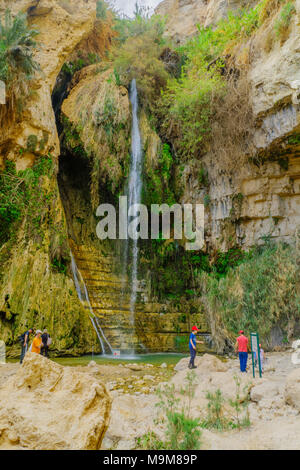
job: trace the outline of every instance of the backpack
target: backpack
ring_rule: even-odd
[[[50,336],[49,336],[47,340],[47,345],[48,347],[52,344],[52,340]]]
[[[28,333],[28,331],[25,332],[21,335],[18,337],[18,340],[21,344],[24,343],[26,333]]]

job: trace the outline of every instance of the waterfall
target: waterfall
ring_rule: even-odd
[[[75,285],[77,293],[79,299],[82,303],[86,302],[89,308],[90,312],[90,319],[93,326],[95,330],[101,346],[102,354],[106,355],[105,354],[105,348],[104,341],[108,347],[111,354],[113,354],[113,350],[102,329],[97,318],[94,313],[90,302],[88,293],[86,285],[78,268],[75,261],[73,254],[71,252],[71,266]]]
[[[131,83],[130,90],[130,99],[132,107],[131,147],[131,159],[128,182],[127,189],[128,207],[131,207],[132,205],[141,203],[142,185],[142,170],[143,156],[141,140],[138,117],[138,96],[135,78]],[[138,240],[132,240],[128,238],[126,245],[124,259],[125,271],[128,264],[128,258],[131,262],[130,285],[130,303],[131,321],[134,326],[135,318],[135,308],[137,295],[138,281],[138,271],[139,251]],[[131,216],[128,216],[128,227],[131,220]]]

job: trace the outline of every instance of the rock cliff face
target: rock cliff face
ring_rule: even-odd
[[[117,348],[127,348],[126,335],[131,330],[128,292],[120,308],[120,299],[123,290],[118,262],[120,247],[98,241],[95,234],[96,220],[94,214],[98,203],[112,201],[124,186],[129,167],[131,112],[127,89],[118,85],[118,78],[108,61],[85,68],[74,76],[68,95],[62,106],[63,132],[59,141],[51,97],[59,73],[64,63],[73,60],[75,48],[104,57],[113,34],[108,24],[99,29],[96,23],[96,0],[80,0],[75,3],[68,0],[27,0],[10,1],[0,0],[0,14],[9,6],[13,12],[23,11],[28,13],[30,23],[38,28],[41,47],[35,58],[42,66],[33,83],[34,95],[29,98],[23,115],[14,125],[0,130],[0,168],[8,160],[14,161],[18,171],[31,167],[43,156],[51,154],[54,172],[40,177],[38,188],[43,196],[44,213],[35,223],[40,232],[34,236],[28,232],[29,216],[25,218],[18,232],[0,251],[0,334],[7,344],[9,354],[17,354],[16,338],[25,328],[32,326],[49,329],[56,338],[53,348],[61,354],[89,352],[98,341],[91,327],[88,311],[78,300],[70,269],[70,246],[88,288],[93,309],[113,346]],[[282,44],[272,36],[275,16],[268,20],[249,41],[236,48],[232,60],[235,68],[247,69],[247,81],[250,87],[249,99],[254,119],[251,144],[253,153],[247,161],[242,154],[230,168],[224,166],[221,156],[208,151],[201,161],[208,173],[208,185],[201,187],[198,178],[199,162],[191,162],[182,169],[183,202],[202,202],[206,197],[206,250],[226,250],[237,244],[247,249],[268,236],[290,242],[300,223],[300,120],[299,116],[300,82],[299,20],[300,0],[296,0],[296,7],[287,36]],[[197,306],[196,313],[189,315],[185,304],[176,310],[168,304],[152,303],[147,278],[139,293],[134,344],[138,347],[143,345],[153,351],[173,350],[178,340],[184,339],[192,324],[196,323],[204,334],[209,330],[201,307]],[[196,33],[196,25],[213,26],[231,10],[251,3],[234,0],[223,1],[165,0],[158,6],[157,13],[167,16],[167,32],[180,42]],[[141,112],[140,123],[145,154],[145,171],[156,166],[162,144],[145,114]]]
[[[113,242],[102,242],[95,238],[96,221],[93,215],[93,194],[98,202],[107,202],[104,196],[109,198],[107,187],[115,189],[124,181],[124,172],[128,165],[131,113],[128,91],[122,86],[117,85],[113,70],[109,68],[102,71],[94,65],[85,69],[75,77],[74,85],[62,107],[62,119],[66,124],[63,140],[63,152],[61,158],[61,170],[59,174],[60,189],[67,219],[70,242],[77,266],[86,284],[93,311],[98,318],[107,338],[115,349],[128,350],[134,345],[136,350],[171,351],[177,347],[180,340],[186,338],[192,324],[197,324],[202,333],[207,333],[208,329],[203,312],[188,315],[185,311],[176,311],[168,305],[152,301],[146,281],[140,289],[136,308],[134,333],[131,321],[129,286],[123,280],[124,274],[120,265],[120,246]],[[145,167],[154,168],[161,145],[160,139],[150,126],[145,113],[141,111],[140,120],[140,127],[145,155]],[[81,182],[77,183],[71,167],[82,164],[80,175]],[[96,181],[83,174],[88,172],[88,166],[98,169]],[[73,151],[78,147],[82,148],[80,154]],[[110,131],[108,139],[106,134]]]
[[[202,25],[206,27],[215,25],[220,20],[226,17],[228,10],[235,10],[244,6],[254,4],[255,2],[247,0],[164,0],[157,6],[155,13],[167,18],[167,26],[166,33],[179,42],[183,42],[186,38],[194,35],[197,31],[197,24]]]
[[[0,260],[0,276],[1,280],[0,297],[0,337],[6,342],[8,355],[15,355],[19,353],[19,344],[15,341],[23,329],[33,325],[37,328],[48,327],[55,339],[53,349],[57,351],[78,354],[91,351],[92,345],[97,343],[88,315],[78,299],[70,271],[63,273],[54,269],[53,260],[62,256],[69,257],[66,222],[57,184],[58,157],[60,148],[51,97],[56,80],[62,66],[72,53],[76,45],[88,40],[90,34],[95,37],[96,0],[82,0],[78,2],[47,0],[19,1],[7,1],[1,0],[0,5],[1,16],[7,7],[15,14],[20,11],[28,13],[28,22],[41,32],[37,39],[41,44],[35,58],[42,68],[36,75],[32,83],[34,93],[27,99],[24,113],[12,126],[0,128],[0,168],[8,160],[15,162],[17,170],[25,170],[49,154],[52,161],[52,171],[39,178],[37,186],[29,196],[36,200],[31,214],[27,213],[15,236],[1,247]],[[32,231],[34,220],[43,206],[38,223]],[[35,146],[29,145],[34,140]]]
[[[17,169],[24,169],[31,165],[35,158],[36,154],[46,154],[50,151],[56,158],[60,152],[54,113],[51,101],[51,94],[58,75],[62,66],[77,44],[90,33],[94,26],[96,14],[96,0],[80,0],[76,2],[53,0],[23,0],[11,1],[1,0],[0,9],[1,14],[9,7],[14,15],[20,11],[28,13],[29,22],[37,28],[40,32],[38,39],[41,45],[35,58],[41,67],[41,71],[34,80],[34,98],[27,101],[25,114],[16,125],[7,129],[1,129],[0,140],[0,165],[3,165],[3,159],[7,158],[17,162]],[[36,136],[39,143],[45,142],[40,151],[36,148],[35,152],[28,151],[28,138],[32,135]],[[23,149],[22,158],[16,158],[19,149]]]
[[[261,241],[264,236],[289,242],[293,237],[300,223],[300,195],[299,191],[300,149],[299,133],[300,129],[300,88],[299,75],[300,53],[299,48],[300,26],[300,4],[299,0],[295,4],[297,12],[292,18],[286,40],[282,43],[274,38],[274,23],[276,16],[266,22],[248,43],[242,44],[235,52],[235,67],[247,68],[247,79],[250,85],[250,102],[254,117],[253,141],[252,139],[254,163],[243,160],[241,164],[232,161],[232,169],[224,168],[221,153],[217,158],[209,152],[204,156],[202,163],[208,172],[210,183],[209,189],[200,189],[198,180],[193,177],[191,167],[187,166],[185,170],[186,179],[184,200],[188,201],[201,202],[205,196],[209,202],[206,208],[206,241],[208,246],[225,250],[237,243],[246,249]],[[157,13],[167,15],[167,28],[173,37],[179,37],[182,41],[196,32],[195,22],[205,26],[213,25],[228,11],[241,6],[241,2],[225,2],[213,1],[205,2],[166,0],[158,6]]]

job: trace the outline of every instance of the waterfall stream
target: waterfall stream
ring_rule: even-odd
[[[101,346],[102,354],[105,355],[105,342],[111,354],[113,354],[113,350],[102,329],[100,325],[99,320],[95,315],[92,308],[89,298],[88,292],[85,283],[81,274],[76,264],[73,254],[71,252],[71,266],[75,285],[77,293],[79,299],[83,304],[87,302],[90,312],[90,319],[93,326],[95,330]]]
[[[142,187],[142,171],[143,155],[138,116],[138,96],[135,78],[131,83],[130,90],[130,99],[132,107],[131,149],[131,158],[128,182],[127,187],[127,192],[128,208],[135,204],[141,203]],[[131,322],[134,327],[135,320],[135,309],[138,285],[138,273],[139,251],[138,240],[134,239],[134,240],[127,238],[124,260],[124,270],[127,271],[128,262],[131,262],[130,285],[130,302]],[[127,221],[129,227],[132,216],[127,215]]]

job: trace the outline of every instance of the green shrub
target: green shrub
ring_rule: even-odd
[[[206,397],[208,401],[207,407],[208,415],[206,421],[202,423],[203,427],[215,428],[219,430],[223,429],[227,426],[227,422],[223,415],[224,412],[223,407],[225,400],[222,393],[220,389],[218,389],[214,392],[207,392]]]
[[[98,0],[96,6],[96,15],[97,19],[105,20],[107,17],[107,7],[104,1],[102,0]]]
[[[266,0],[262,0],[255,8],[232,12],[228,12],[227,18],[220,20],[215,28],[198,26],[198,34],[178,49],[184,63],[180,78],[169,78],[166,88],[162,92],[162,97],[158,114],[158,118],[163,136],[173,143],[174,148],[180,159],[187,160],[200,157],[208,149],[208,145],[213,142],[223,150],[228,139],[241,143],[249,127],[248,110],[243,108],[249,108],[248,100],[241,106],[240,94],[242,90],[245,95],[246,89],[240,90],[242,79],[238,81],[229,76],[226,62],[233,49],[237,44],[250,37],[258,28],[260,24],[260,13]],[[226,135],[216,139],[216,132],[212,127],[213,122],[221,129],[226,121]],[[238,123],[232,118],[240,108],[240,116],[247,116],[247,119],[237,119]],[[240,156],[240,150],[236,153]],[[231,101],[235,99],[235,104]]]
[[[158,158],[158,163],[156,168],[151,167],[145,171],[145,178],[144,193],[143,197],[144,203],[148,205],[165,203],[171,206],[176,202],[175,192],[173,188],[172,170],[174,169],[174,161],[169,144],[162,144]]]
[[[50,176],[53,170],[53,163],[51,157],[41,157],[36,162],[32,168],[17,172],[14,163],[7,161],[4,171],[0,175],[0,245],[6,242],[12,236],[14,229],[22,218],[26,215],[28,230],[33,231],[37,234],[42,235],[41,223],[50,201],[51,195],[42,190],[40,183],[40,177],[46,175]]]
[[[138,441],[138,445],[144,449],[184,450],[196,450],[200,448],[200,442],[201,432],[199,419],[191,418],[191,402],[195,394],[195,389],[197,382],[195,372],[189,372],[186,377],[184,387],[180,390],[180,394],[186,398],[186,406],[181,406],[180,399],[176,395],[174,385],[166,385],[163,390],[159,389],[157,392],[160,401],[156,404],[164,414],[163,421],[166,425],[165,430],[165,440],[160,439],[152,430]]]
[[[139,96],[141,102],[148,107],[152,107],[160,93],[161,88],[165,87],[168,77],[168,73],[160,57],[166,44],[166,41],[163,36],[164,28],[164,23],[160,18],[154,15],[150,17],[137,13],[134,19],[119,19],[117,22],[117,28],[119,35],[117,39],[122,45],[115,50],[114,66],[119,78],[119,82],[128,88],[131,79],[136,78]]]
[[[251,384],[249,383],[244,386],[241,392],[241,379],[234,375],[235,386],[236,384],[234,399],[226,400],[219,388],[213,392],[207,392],[206,397],[208,401],[207,406],[207,415],[205,419],[201,421],[201,427],[212,429],[216,429],[220,431],[237,428],[239,429],[251,426],[250,425],[249,410],[248,411],[250,400],[249,395]],[[225,406],[226,402],[231,408],[227,407],[225,412]]]
[[[284,39],[288,29],[292,16],[296,13],[296,9],[294,3],[290,1],[289,2],[285,4],[282,8],[280,13],[274,25],[275,33],[276,31],[276,36],[279,38]]]
[[[232,343],[237,332],[242,328],[247,332],[257,331],[268,347],[271,343],[270,333],[273,327],[278,326],[284,331],[291,333],[290,325],[296,320],[300,318],[300,293],[298,288],[300,276],[299,261],[300,257],[299,248],[296,243],[296,248],[279,243],[278,245],[266,241],[265,246],[256,248],[248,255],[237,259],[237,266],[228,269],[226,275],[221,277],[216,273],[199,273],[198,285],[202,291],[202,300],[206,306],[208,316],[212,315],[215,320],[214,325],[220,325],[213,333],[218,350],[222,350],[226,341],[231,338]]]
[[[235,383],[236,387],[235,394],[235,398],[229,400],[229,404],[230,404],[234,411],[234,418],[233,427],[240,429],[243,427],[249,427],[250,423],[249,410],[248,411],[250,400],[249,396],[250,388],[250,384],[246,384],[243,389],[243,393],[244,397],[242,399],[241,390],[241,380],[239,376],[234,376]]]
[[[24,98],[29,94],[29,90],[28,86],[36,71],[40,69],[38,64],[34,59],[34,52],[39,48],[35,38],[39,33],[37,30],[28,28],[27,15],[20,12],[13,18],[10,10],[6,10],[4,17],[0,19],[0,79],[6,83],[7,91],[7,102],[6,111],[16,115],[17,109],[20,109],[24,103]]]

